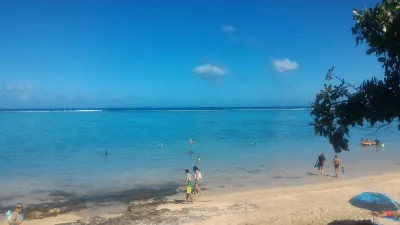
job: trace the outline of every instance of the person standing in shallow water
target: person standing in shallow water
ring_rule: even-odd
[[[322,175],[323,177],[324,173],[323,169],[324,165],[326,166],[325,162],[326,160],[325,155],[324,157],[324,153],[320,153],[322,154],[318,156],[316,164],[317,164],[318,168],[318,176]]]
[[[333,160],[332,161],[332,162],[334,166],[335,172],[335,177],[338,178],[339,178],[340,172],[340,168],[341,162],[338,156],[339,155],[335,155]]]
[[[190,203],[193,203],[193,197],[192,193],[193,189],[193,180],[191,175],[189,169],[186,169],[185,172],[186,176],[185,180],[185,184],[183,188],[184,189],[186,190],[186,203],[188,204],[190,198]]]
[[[201,190],[200,189],[199,185],[202,179],[201,173],[198,167],[194,165],[193,170],[195,173],[195,193],[198,194],[202,195],[203,194]]]
[[[195,143],[195,142],[191,137],[189,140],[190,147],[191,146],[193,146],[191,145]],[[190,156],[193,152],[193,150],[191,149],[189,149],[189,154]]]

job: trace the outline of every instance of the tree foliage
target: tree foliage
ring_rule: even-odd
[[[311,124],[314,128],[314,133],[328,138],[336,153],[349,150],[349,128],[358,126],[363,127],[367,126],[380,128],[384,126],[390,126],[397,118],[397,124],[400,120],[400,7],[400,2],[396,0],[384,0],[380,3],[376,4],[375,8],[368,8],[363,11],[357,9],[353,9],[353,18],[356,24],[351,28],[357,46],[364,43],[368,45],[367,55],[375,54],[378,61],[382,64],[382,68],[384,72],[384,79],[373,78],[365,80],[358,86],[353,85],[340,78],[334,74],[334,67],[328,70],[325,80],[331,82],[332,79],[339,81],[337,84],[324,84],[324,88],[316,95],[315,102],[311,104],[312,108],[311,114],[315,120]],[[397,125],[399,130],[400,130],[400,125]]]

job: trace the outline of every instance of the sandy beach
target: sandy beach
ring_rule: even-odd
[[[351,206],[347,201],[352,197],[364,191],[372,191],[385,193],[396,200],[400,200],[400,173],[394,173],[350,179],[336,180],[330,177],[316,178],[322,181],[316,184],[291,187],[255,190],[215,195],[211,196],[206,195],[196,198],[194,205],[187,205],[179,203],[185,198],[183,194],[172,197],[164,204],[155,205],[151,208],[138,207],[134,210],[123,215],[102,213],[96,220],[90,220],[86,215],[71,213],[41,220],[33,220],[26,224],[37,225],[76,224],[193,224],[211,225],[218,224],[270,224],[283,225],[294,224],[298,225],[347,224],[353,224],[355,220],[366,219],[372,219],[371,213]],[[391,225],[397,223],[384,219],[379,219],[379,223]],[[80,219],[84,219],[77,223],[71,223]]]

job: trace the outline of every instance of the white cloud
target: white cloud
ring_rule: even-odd
[[[206,76],[224,76],[228,74],[228,70],[220,67],[209,64],[205,64],[197,67],[192,70],[195,73],[199,75]]]
[[[32,91],[34,90],[34,86],[31,84],[27,83],[25,84],[20,84],[10,85],[6,85],[3,87],[3,91],[4,90],[8,92],[23,92]]]
[[[233,32],[237,30],[231,25],[223,25],[221,29],[223,30],[221,31],[228,32]]]
[[[32,96],[31,95],[30,93],[23,93],[19,94],[19,97],[21,101],[30,101]]]
[[[299,68],[299,64],[297,62],[289,60],[290,59],[285,58],[284,59],[276,60],[273,61],[273,63],[277,71],[281,72],[281,73],[292,70],[297,70]]]

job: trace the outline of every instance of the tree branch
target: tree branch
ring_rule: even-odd
[[[387,131],[391,126],[391,122],[389,122],[387,123],[382,124],[377,127],[373,126],[360,126],[356,125],[354,128],[358,130],[363,130],[367,128],[367,129],[370,128],[375,128],[375,131],[368,135],[373,135],[377,133],[380,129],[386,126],[388,127],[384,130]]]
[[[342,84],[345,84],[349,86],[347,87],[352,87],[354,89],[358,92],[360,89],[359,87],[355,87],[355,86],[346,82],[345,81],[345,80],[340,78],[337,76],[333,74],[331,74],[331,75],[340,81],[344,83]]]
[[[387,126],[387,129],[386,130],[390,128],[390,124],[392,123],[388,122],[390,123],[386,123],[382,124],[379,126],[377,128],[371,135],[373,135],[377,133],[381,128]]]
[[[338,101],[331,104],[333,106],[335,106],[342,103],[348,102],[348,100],[341,100],[343,101]]]

